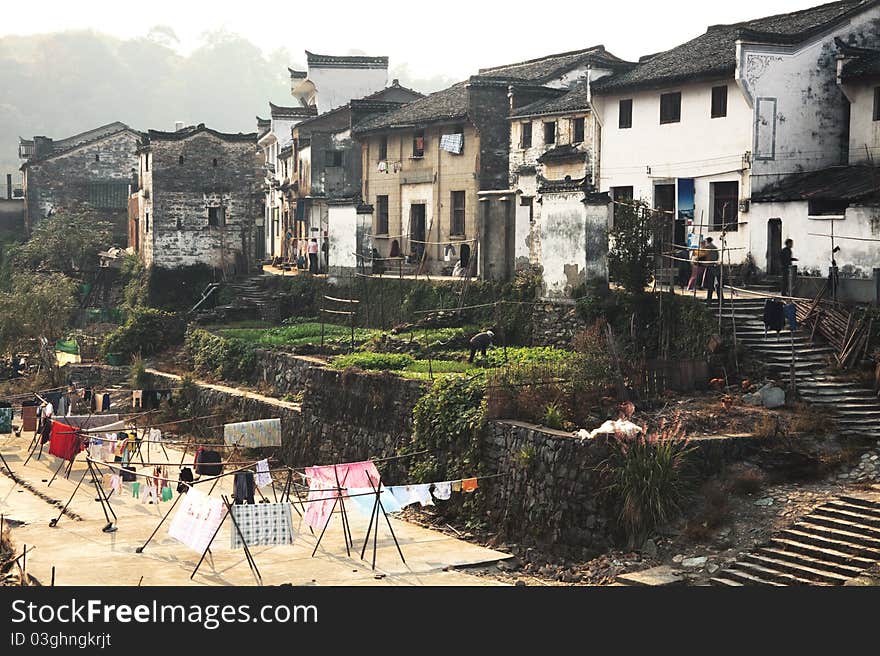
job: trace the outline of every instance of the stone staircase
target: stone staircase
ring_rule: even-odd
[[[767,586],[804,585],[841,585],[880,561],[880,494],[862,496],[842,496],[820,506],[787,529],[783,530],[766,544],[745,555],[711,579],[712,585],[725,586],[762,585]]]
[[[721,311],[728,335],[735,319],[737,339],[758,356],[765,365],[768,373],[784,385],[788,383],[793,349],[797,390],[807,403],[821,407],[832,414],[841,433],[845,435],[858,435],[880,439],[880,399],[873,391],[850,380],[833,369],[833,349],[817,334],[811,343],[809,334],[801,330],[791,333],[787,327],[778,334],[774,331],[765,332],[763,321],[764,297],[736,296],[732,302],[727,297]],[[717,314],[718,307],[715,303],[710,309]]]

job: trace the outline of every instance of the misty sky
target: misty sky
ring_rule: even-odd
[[[500,2],[496,0],[439,0],[435,2],[388,0],[377,2],[338,0],[330,2],[273,2],[158,0],[135,4],[104,0],[30,0],[8,4],[0,22],[0,35],[41,33],[73,29],[90,28],[123,38],[146,35],[152,25],[169,25],[180,40],[178,49],[185,54],[198,45],[201,33],[222,29],[243,35],[267,53],[283,47],[291,51],[293,62],[304,62],[303,49],[324,54],[344,54],[354,51],[389,56],[391,68],[406,63],[412,74],[426,76],[442,74],[458,80],[482,68],[603,43],[615,55],[629,59],[667,49],[703,33],[708,25],[734,22],[821,5],[821,0],[740,0],[733,4],[686,0],[618,0],[606,3],[562,0],[545,3]]]

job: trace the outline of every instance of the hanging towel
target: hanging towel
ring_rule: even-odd
[[[451,492],[457,493],[462,491],[462,483],[461,479],[456,481],[452,481],[451,484]]]
[[[255,448],[281,446],[281,418],[224,424],[224,442],[229,445],[236,445],[248,448]]]
[[[401,508],[405,507],[417,501],[417,499],[412,499],[411,490],[412,486],[390,486],[388,489]]]
[[[442,500],[447,500],[451,498],[451,482],[445,482],[434,483],[433,495],[435,499]]]
[[[260,488],[268,486],[272,483],[272,479],[269,470],[268,460],[264,459],[256,462],[256,471],[255,484]]]
[[[411,502],[418,502],[422,506],[431,506],[435,505],[430,491],[431,484],[423,484],[411,486],[410,496]]]
[[[204,552],[210,544],[226,513],[226,508],[220,499],[210,497],[196,488],[192,488],[181,502],[182,504],[169,525],[168,534],[197,552]]]
[[[359,515],[366,518],[371,517],[374,509],[375,501],[375,493],[372,489],[352,488],[348,490],[349,497],[344,499],[348,507],[353,509]]]
[[[293,534],[291,510],[291,504],[287,502],[280,503],[264,503],[252,505],[237,505],[232,508],[232,517],[238,526],[238,531],[233,524],[231,528],[231,545],[233,549],[243,547],[242,535],[247,546],[289,544],[293,543]]]
[[[73,461],[82,449],[82,444],[76,428],[56,421],[50,421],[51,426],[50,431],[50,442],[49,453],[65,460]]]
[[[122,483],[121,478],[118,474],[110,475],[110,481],[109,486],[111,490],[118,493],[122,493]]]
[[[323,528],[334,504],[334,499],[339,495],[334,489],[338,487],[345,489],[353,487],[362,488],[368,488],[379,483],[380,477],[373,461],[362,461],[358,462],[306,468],[305,472],[310,488],[306,510],[304,514],[304,521],[313,528]]]
[[[160,430],[155,428],[150,428],[148,439],[153,442],[162,442],[162,434]]]
[[[372,512],[375,501],[375,488],[349,488],[347,491],[350,496],[345,502],[351,501],[361,508],[366,508],[364,515],[368,517]],[[386,513],[399,512],[402,508],[390,489],[383,486],[380,490],[380,498],[382,506]]]
[[[472,492],[476,490],[478,486],[477,478],[470,478],[462,480],[462,491],[467,492]]]

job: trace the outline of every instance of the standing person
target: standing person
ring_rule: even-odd
[[[717,288],[719,304],[723,299],[722,290],[720,285],[719,270],[719,253],[718,248],[714,245],[712,237],[706,237],[703,248],[705,253],[703,261],[705,264],[704,285],[707,290],[706,302],[711,304],[713,293]]]
[[[323,257],[323,261],[321,266],[321,270],[325,272],[329,270],[329,241],[327,231],[324,231],[323,241],[321,245],[321,249]]]
[[[308,245],[309,273],[316,274],[318,273],[318,258],[319,246],[316,238],[312,238]]]
[[[692,291],[696,288],[701,288],[702,286],[705,269],[702,263],[706,254],[704,250],[705,244],[705,240],[701,239],[699,243],[699,247],[693,251],[691,259],[692,272],[687,285],[687,290]]]
[[[784,245],[780,252],[780,262],[782,271],[781,292],[782,296],[790,296],[789,281],[789,270],[793,262],[799,260],[793,256],[793,240],[789,238],[785,240]]]
[[[487,348],[493,344],[494,334],[491,330],[487,330],[487,331],[479,333],[472,337],[469,343],[470,345],[470,354],[468,362],[473,363],[477,349],[480,350],[483,357],[485,360]]]

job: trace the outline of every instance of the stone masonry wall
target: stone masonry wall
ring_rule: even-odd
[[[317,366],[323,366],[323,361],[305,356],[299,356],[283,352],[259,349],[257,353],[257,358],[255,382],[268,387],[274,395],[281,396],[288,394],[295,394],[304,390],[306,383],[308,369]]]
[[[554,303],[549,302],[536,304],[533,309],[532,320],[532,346],[543,346],[570,347],[573,336],[578,332],[587,328],[587,324],[580,316],[575,305],[571,303]]]
[[[132,181],[132,171],[138,169],[138,157],[136,153],[138,136],[130,131],[124,131],[42,161],[28,162],[25,175],[26,223],[29,230],[53,210],[77,204],[84,204],[90,202],[92,185],[119,185],[119,196],[123,202],[117,207],[94,207],[95,215],[112,221],[119,245],[125,245],[124,237],[127,233],[128,191],[127,187]],[[97,193],[95,198],[104,198],[105,194]]]

